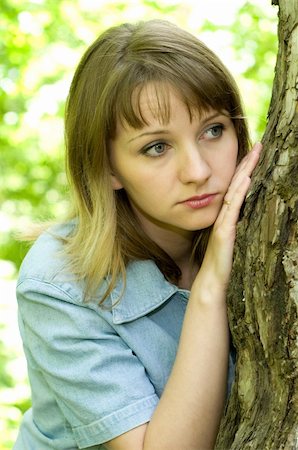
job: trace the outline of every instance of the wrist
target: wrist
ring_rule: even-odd
[[[204,298],[207,300],[215,301],[217,298],[220,302],[226,299],[227,290],[229,282],[229,277],[223,280],[219,277],[215,276],[213,271],[205,271],[202,267],[195,279],[191,290],[196,296]]]

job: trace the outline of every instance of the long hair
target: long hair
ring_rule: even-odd
[[[159,107],[159,114],[163,121],[168,121],[171,114],[167,89],[159,89],[160,85],[173,87],[178,93],[189,111],[205,111],[210,108],[220,111],[227,110],[233,122],[238,139],[239,160],[247,153],[249,144],[248,132],[237,87],[233,78],[215,54],[194,36],[172,24],[161,19],[133,24],[125,24],[108,29],[87,50],[80,62],[74,76],[67,101],[65,122],[67,171],[73,197],[73,216],[77,219],[74,231],[65,241],[65,250],[70,258],[72,271],[78,278],[86,280],[87,292],[93,292],[104,279],[109,279],[109,286],[101,302],[109,295],[119,276],[125,277],[125,269],[129,261],[152,259],[170,282],[177,283],[182,273],[175,262],[145,234],[133,212],[124,190],[113,191],[111,184],[109,153],[109,142],[114,138],[118,120],[136,128],[141,128],[145,123],[138,100],[143,88],[149,83],[156,87],[156,94]],[[200,264],[203,258],[211,229],[196,231],[193,243],[193,258]]]

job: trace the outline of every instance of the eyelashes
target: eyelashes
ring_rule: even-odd
[[[209,136],[207,136],[207,139],[215,139],[221,137],[225,128],[224,124],[215,124],[213,125],[204,131],[203,135],[207,135],[209,132]]]
[[[172,145],[168,142],[164,140],[157,140],[147,145],[140,150],[140,153],[146,156],[150,157],[154,157],[154,158],[163,156]],[[203,141],[210,141],[218,139],[222,137],[223,133],[226,128],[223,123],[217,123],[209,126],[201,133],[198,139],[198,142]]]
[[[164,154],[168,147],[169,149],[170,145],[163,141],[158,141],[153,143],[152,143],[141,150],[141,153],[147,156],[156,157],[158,157]]]

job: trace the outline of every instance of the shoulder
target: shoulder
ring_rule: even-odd
[[[41,234],[32,246],[26,255],[20,268],[17,286],[17,291],[19,292],[25,289],[29,289],[34,286],[36,290],[38,286],[43,286],[45,293],[53,294],[55,290],[60,290],[66,293],[69,297],[74,298],[78,296],[82,298],[82,283],[78,283],[75,277],[69,270],[69,260],[64,250],[64,239],[72,233],[75,226],[73,222],[69,222],[62,224],[53,226]]]
[[[89,302],[85,302],[85,284],[83,280],[77,280],[76,276],[70,271],[70,262],[64,250],[63,240],[73,232],[75,224],[70,222],[49,229],[38,238],[26,255],[21,266],[17,286],[17,298],[22,300],[35,298],[37,302],[43,301],[54,298],[65,302],[87,307],[99,311],[98,304],[109,284],[109,279],[105,279]],[[105,306],[112,311],[112,319],[115,324],[121,324],[135,320],[153,311],[169,299],[179,289],[168,282],[152,260],[130,262],[126,268],[126,279],[124,284],[120,276],[116,285],[105,302]],[[100,314],[105,314],[104,309]]]
[[[50,281],[66,266],[67,261],[63,247],[63,239],[67,237],[73,230],[74,225],[70,222],[64,224],[53,226],[42,233],[34,243],[26,255],[22,263],[19,273],[19,282],[28,277],[36,277]]]

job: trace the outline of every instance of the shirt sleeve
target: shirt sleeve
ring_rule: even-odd
[[[69,425],[79,448],[83,448],[103,443],[129,430],[149,421],[158,402],[158,398],[141,362],[108,322],[95,310],[87,306],[74,303],[67,292],[52,284],[28,279],[19,284],[17,291],[20,317],[20,327],[28,362],[45,380],[54,397],[58,406]]]

